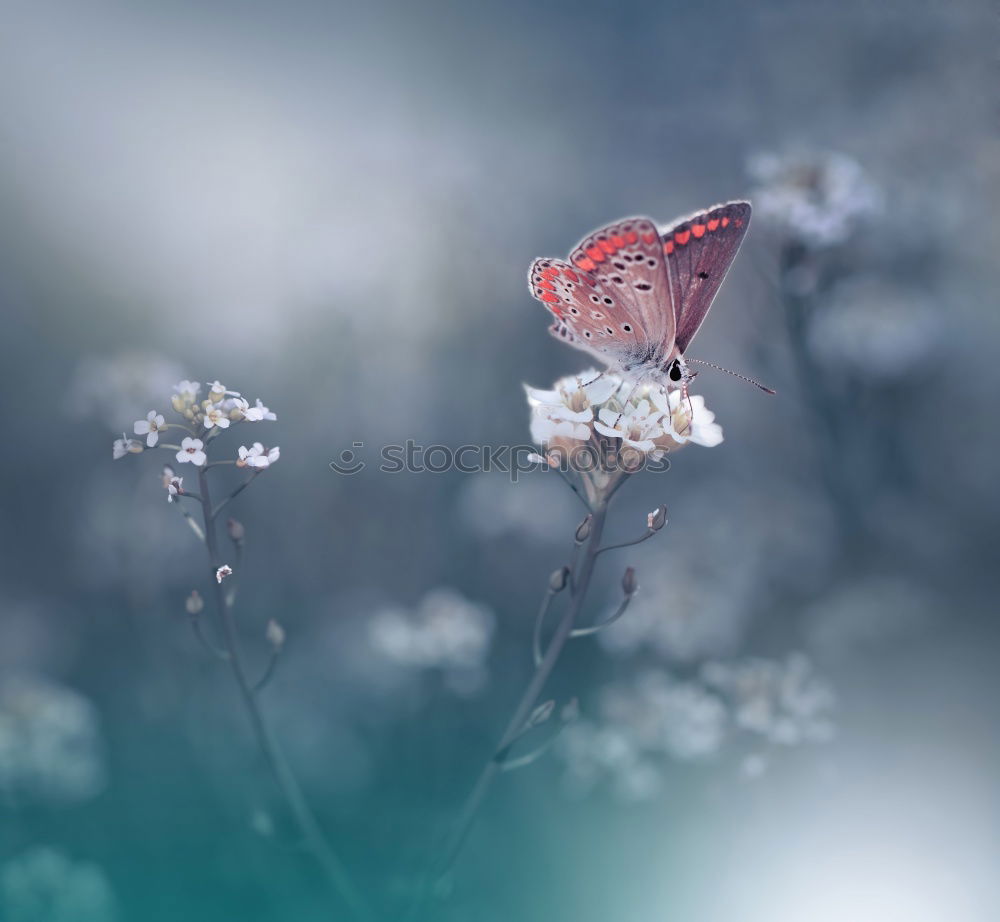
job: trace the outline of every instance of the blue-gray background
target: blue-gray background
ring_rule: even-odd
[[[513,445],[528,440],[522,381],[541,386],[588,363],[545,336],[545,315],[526,293],[523,274],[534,255],[562,255],[590,227],[631,212],[669,217],[754,191],[763,154],[788,163],[857,165],[878,202],[832,242],[796,241],[794,228],[759,218],[693,352],[774,384],[774,400],[720,374],[697,378],[727,437],[718,449],[684,448],[667,474],[635,479],[612,517],[614,535],[641,532],[646,509],[665,500],[672,522],[656,540],[606,562],[591,616],[615,600],[621,567],[633,562],[644,587],[633,623],[603,642],[579,641],[561,664],[552,695],[579,696],[589,736],[498,782],[434,920],[511,920],[988,921],[1000,912],[997,774],[996,479],[998,167],[995,12],[975,3],[309,3],[4,3],[0,6],[0,400],[5,426],[0,544],[0,918],[16,920],[328,919],[338,915],[312,865],[301,856],[254,748],[230,676],[195,643],[182,612],[189,590],[208,592],[198,545],[163,496],[157,455],[111,461],[111,439],[153,408],[163,411],[178,379],[220,380],[278,412],[267,434],[283,458],[232,506],[249,533],[238,611],[253,665],[264,666],[266,619],[280,618],[290,639],[264,706],[332,841],[385,918],[398,918],[529,674],[531,622],[548,572],[562,563],[578,510],[555,477],[437,474],[335,476],[327,463],[357,440],[371,456],[386,442]],[[711,669],[809,670],[821,690],[776,725],[712,690]],[[467,632],[456,653],[432,629],[441,610]],[[629,731],[640,708],[657,729]]]

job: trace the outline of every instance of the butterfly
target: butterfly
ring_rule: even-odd
[[[549,331],[553,336],[596,357],[613,371],[640,380],[649,375],[662,376],[685,390],[694,373],[690,371],[684,355],[706,316],[749,228],[751,203],[735,200],[689,216],[662,230],[646,217],[633,217],[614,222],[587,235],[571,252],[568,261],[546,258],[534,260],[527,275],[532,295],[549,309],[555,319]]]

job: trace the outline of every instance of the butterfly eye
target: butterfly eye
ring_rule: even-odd
[[[668,376],[671,381],[677,382],[682,379],[682,373],[679,364],[675,361],[671,366],[668,373]]]

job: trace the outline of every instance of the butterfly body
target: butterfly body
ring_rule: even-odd
[[[568,260],[536,259],[529,270],[529,286],[534,296],[554,314],[551,335],[594,356],[614,371],[638,379],[653,375],[684,388],[692,376],[683,355],[704,319],[746,233],[752,211],[749,202],[730,202],[695,214],[661,230],[647,217],[628,218],[603,227],[584,238],[571,252]]]

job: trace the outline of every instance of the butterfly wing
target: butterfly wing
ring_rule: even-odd
[[[649,219],[637,217],[622,220],[602,228],[583,239],[571,253],[569,263],[552,259],[535,260],[529,271],[529,287],[534,297],[546,305],[557,318],[550,331],[557,337],[592,354],[610,366],[623,370],[658,362],[666,337],[673,341],[674,313],[671,307],[669,282],[662,245],[654,224]]]
[[[661,232],[662,247],[669,269],[671,295],[676,317],[676,347],[683,354],[699,329],[737,253],[749,226],[751,211],[750,202],[738,201],[717,206],[684,219]]]

